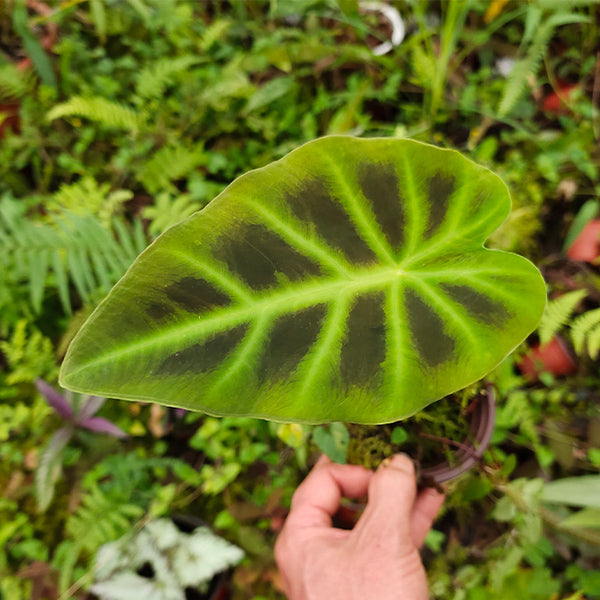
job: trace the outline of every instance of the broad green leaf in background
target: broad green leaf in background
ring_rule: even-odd
[[[600,475],[584,475],[581,476],[565,478],[545,483],[541,497],[544,502],[570,505],[591,508],[600,509]]]
[[[334,422],[327,427],[321,426],[315,428],[313,432],[313,440],[319,449],[331,459],[335,462],[342,464],[346,462],[348,447],[350,438],[348,430],[343,423]]]
[[[534,265],[518,255],[483,248],[484,241],[510,213],[510,196],[499,177],[454,152],[409,140],[352,138],[331,136],[308,143],[278,161],[240,177],[204,209],[166,231],[138,259],[80,331],[69,350],[61,370],[61,385],[78,391],[122,399],[148,400],[218,415],[249,415],[281,421],[384,423],[407,417],[434,401],[482,378],[535,328],[545,305],[545,285]]]

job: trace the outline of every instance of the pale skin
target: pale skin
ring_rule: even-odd
[[[359,466],[334,464],[327,457],[321,457],[313,469],[294,494],[290,512],[275,547],[275,557],[283,578],[288,600],[427,600],[429,596],[426,576],[419,550],[444,500],[444,495],[429,487],[418,493],[413,463],[405,455],[396,455],[385,461],[375,472]],[[339,508],[342,497],[359,498],[368,495],[368,502],[364,512],[352,531],[332,527],[332,517]]]

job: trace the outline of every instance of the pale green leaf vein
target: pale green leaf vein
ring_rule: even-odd
[[[251,304],[229,306],[214,311],[201,319],[195,318],[180,322],[171,327],[151,331],[124,346],[120,346],[95,357],[73,373],[95,368],[102,364],[159,347],[164,350],[175,349],[181,346],[182,335],[189,340],[203,340],[216,332],[223,331],[254,320],[262,311],[274,318],[281,315],[296,312],[320,304],[333,302],[341,296],[353,296],[373,290],[383,289],[399,276],[397,269],[387,268],[359,270],[352,279],[323,279],[311,282],[301,282],[278,289],[269,294],[265,294]]]
[[[412,277],[410,280],[414,288],[418,288],[423,296],[427,296],[430,304],[436,313],[445,315],[445,322],[450,321],[454,326],[455,333],[461,332],[464,338],[476,348],[480,345],[480,340],[473,332],[466,318],[466,314],[460,314],[454,302],[450,302],[450,299],[438,292],[435,288],[424,281]]]
[[[305,233],[292,226],[290,218],[284,218],[276,214],[259,202],[249,200],[247,203],[264,219],[265,223],[275,231],[293,248],[305,255],[315,260],[318,264],[339,274],[348,274],[350,267],[346,261],[340,256],[336,256],[330,247],[325,244],[321,244],[314,239],[308,238]]]
[[[228,382],[237,377],[242,369],[256,362],[260,355],[259,350],[263,344],[268,335],[270,326],[273,321],[273,316],[263,313],[252,325],[249,331],[233,353],[222,366],[219,372],[222,374],[209,391],[208,395],[218,395],[220,391]]]
[[[300,366],[301,389],[300,394],[303,401],[309,401],[311,393],[315,385],[321,383],[328,370],[331,371],[332,366],[339,361],[340,350],[342,338],[345,332],[345,325],[350,309],[351,295],[341,295],[330,307],[318,338],[310,352]]]
[[[471,245],[476,244],[479,240],[475,238],[469,238],[473,231],[476,231],[493,218],[488,214],[484,214],[481,219],[471,223],[466,229],[457,224],[449,229],[447,234],[441,237],[436,236],[430,241],[424,243],[419,250],[408,257],[402,264],[405,269],[423,260],[436,255],[443,256],[446,250],[461,241]],[[483,243],[484,239],[479,230],[478,235]]]
[[[402,257],[412,256],[419,242],[424,229],[425,221],[426,216],[422,210],[422,206],[427,204],[419,194],[413,174],[413,170],[414,166],[411,162],[405,151],[400,154],[402,162],[403,189],[406,195],[407,200],[406,207],[407,221],[405,229],[405,245],[402,252]]]
[[[244,304],[249,304],[254,302],[251,290],[240,281],[232,276],[225,266],[221,267],[213,266],[186,253],[173,248],[165,247],[162,251],[168,253],[179,262],[188,264],[196,270],[200,272],[205,279],[216,286],[232,298]]]
[[[328,163],[334,175],[334,179],[340,192],[342,192],[341,201],[362,240],[366,243],[382,263],[390,265],[395,264],[394,253],[371,211],[366,208],[364,204],[359,202],[358,197],[348,185],[345,177],[338,164],[333,160],[329,154],[321,153],[323,157]]]
[[[403,362],[402,357],[405,342],[403,332],[402,313],[405,312],[400,293],[400,281],[397,280],[391,283],[386,293],[385,309],[387,326],[387,340],[386,373],[391,375],[391,388],[393,397],[398,397],[400,392],[401,387],[402,375],[401,371]],[[405,316],[404,322],[408,322]]]

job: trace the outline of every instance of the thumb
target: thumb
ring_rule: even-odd
[[[412,545],[411,536],[411,516],[416,497],[416,480],[413,462],[406,455],[398,454],[383,461],[371,479],[369,486],[368,504],[354,531],[360,536],[363,531],[370,536],[378,533],[388,538],[391,530],[399,540],[404,540]]]

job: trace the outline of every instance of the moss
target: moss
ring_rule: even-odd
[[[375,468],[380,464],[382,460],[398,451],[396,447],[391,443],[390,438],[392,429],[389,425],[377,426],[366,426],[353,424],[349,424],[348,428],[350,435],[350,440],[348,450],[347,462],[351,464],[355,464],[371,468]]]
[[[444,440],[463,442],[470,438],[470,403],[481,386],[472,386],[439,401],[412,417],[401,422],[377,426],[348,424],[350,440],[346,462],[376,469],[383,459],[401,451],[410,456],[423,466],[433,466],[447,460],[452,466],[454,459],[455,448]],[[392,433],[398,425],[407,432],[406,440],[398,445],[391,442]]]

